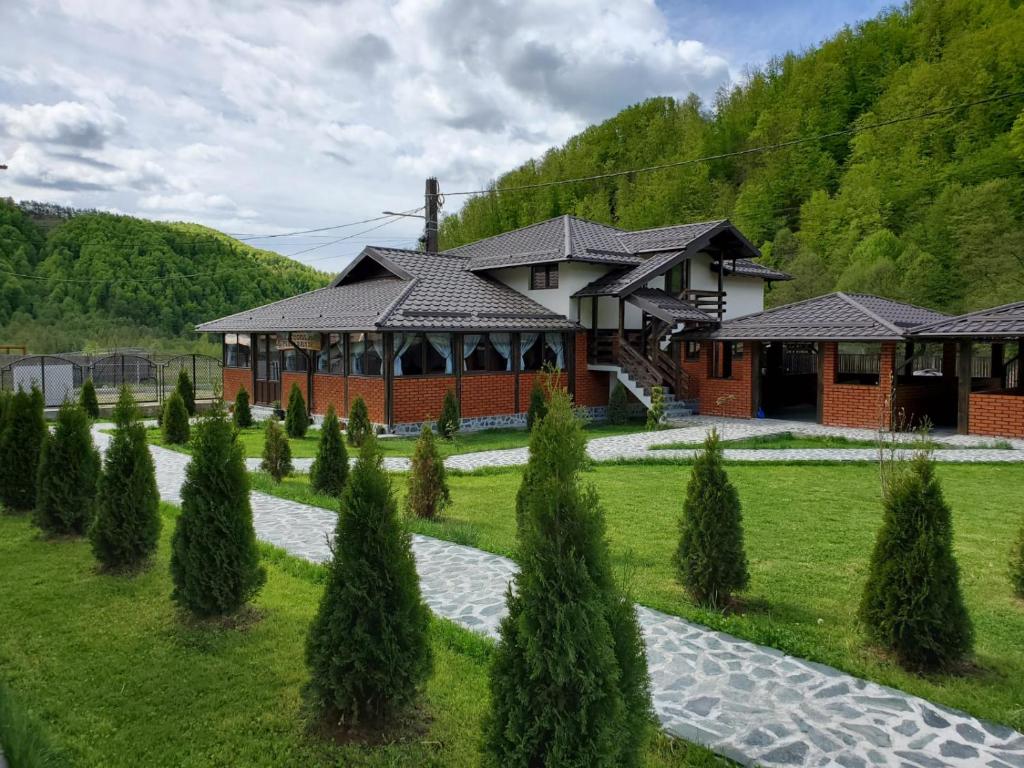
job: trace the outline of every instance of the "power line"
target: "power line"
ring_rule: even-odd
[[[255,239],[268,239],[316,233],[339,229],[362,224],[376,222],[389,218],[389,215],[383,215],[342,224],[297,231],[283,233],[260,235],[249,234],[245,237],[237,237],[236,239],[243,241]],[[411,209],[408,213],[422,210],[424,206],[420,206],[419,208]]]
[[[645,173],[778,150],[802,144],[865,132],[897,124],[934,117],[985,104],[1024,96],[1024,90],[999,94],[952,106],[909,115],[904,115],[871,124],[852,127],[814,136],[804,137],[746,149],[632,169],[610,172],[575,178],[540,182],[512,187],[493,187],[489,189],[450,192],[445,192],[444,196],[466,196],[513,192],[601,180],[636,174]]]
[[[310,247],[288,254],[288,257],[291,258],[342,242],[379,229],[395,222],[405,215],[413,211],[422,210],[422,207],[401,213],[394,213],[386,217],[388,220],[376,226],[318,245]],[[335,256],[328,256],[307,260],[310,261],[315,261],[327,258],[335,258]]]

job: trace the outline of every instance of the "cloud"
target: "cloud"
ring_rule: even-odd
[[[113,191],[125,189],[142,191],[167,187],[169,181],[165,170],[144,152],[129,150],[112,151],[97,157],[61,152],[49,153],[38,147],[24,143],[8,158],[9,172],[16,183],[29,188],[69,191]]]
[[[223,194],[204,194],[200,192],[193,191],[184,193],[161,195],[163,194],[148,195],[139,199],[139,208],[145,211],[163,213],[213,213],[217,215],[229,215],[245,219],[257,218],[260,214],[252,209],[241,209],[235,201]]]
[[[0,130],[14,138],[35,142],[48,143],[84,148],[100,148],[120,129],[125,121],[121,116],[93,105],[70,101],[61,101],[54,104],[26,104],[19,107],[0,105]]]

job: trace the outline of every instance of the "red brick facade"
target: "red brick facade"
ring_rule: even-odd
[[[973,434],[1020,438],[1024,436],[1024,395],[1016,394],[976,392],[970,395],[969,408],[969,433]]]
[[[440,416],[446,391],[456,389],[456,381],[454,376],[423,376],[421,377],[395,377],[393,383],[393,419],[396,424],[434,421]]]
[[[313,412],[317,414],[326,413],[328,406],[333,404],[337,417],[342,418],[348,417],[345,400],[345,377],[322,374],[315,374],[313,378]]]
[[[608,372],[594,371],[588,370],[588,334],[584,333],[576,334],[574,363],[576,375],[574,401],[577,406],[598,407],[607,405],[610,391],[609,376]]]
[[[348,401],[350,406],[357,396],[361,396],[366,403],[370,421],[376,424],[386,424],[385,391],[385,383],[383,377],[348,376]]]
[[[515,413],[515,375],[501,372],[484,374],[464,374],[461,378],[461,417],[471,418],[495,415],[509,415]]]
[[[822,423],[826,425],[875,429],[890,426],[891,407],[890,400],[893,373],[895,366],[896,343],[884,341],[881,345],[879,385],[837,384],[835,378],[837,359],[837,343],[823,343],[823,398],[821,406]]]
[[[732,363],[732,375],[728,378],[712,378],[712,363],[711,342],[704,342],[696,358],[685,361],[685,345],[681,345],[682,365],[688,376],[687,398],[699,399],[699,410],[701,414],[742,418],[753,418],[752,363],[752,342],[742,342],[743,355],[734,355]]]
[[[225,367],[223,370],[223,391],[222,396],[225,403],[232,403],[235,399],[240,389],[244,387],[248,393],[252,403],[253,398],[252,369],[246,368],[229,368]]]

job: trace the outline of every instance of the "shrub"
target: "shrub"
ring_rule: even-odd
[[[958,568],[953,552],[951,512],[943,497],[930,455],[922,451],[906,465],[898,463],[885,484],[883,521],[872,554],[868,578],[860,607],[860,617],[873,641],[893,652],[901,663],[911,668],[928,669],[946,666],[968,654],[973,645],[973,628],[960,591]]]
[[[289,437],[296,438],[301,438],[306,435],[309,424],[309,418],[304,398],[298,384],[293,382],[290,390],[285,420],[285,429]]]
[[[43,400],[36,388],[29,392],[20,390],[9,397],[5,410],[4,426],[0,438],[0,501],[11,510],[17,512],[26,512],[35,509],[38,471],[40,456],[47,431],[43,413]]]
[[[316,456],[310,470],[310,486],[312,490],[336,497],[340,497],[349,476],[349,458],[341,433],[334,407],[330,404],[321,427],[319,442]]]
[[[55,535],[84,534],[93,518],[100,463],[99,455],[93,444],[89,417],[79,405],[66,402],[60,408],[53,432],[45,438],[40,455],[37,478],[37,497],[34,521],[45,532]]]
[[[249,497],[249,486],[242,449],[222,407],[216,405],[196,427],[192,456],[181,491],[181,508],[173,536],[170,568],[174,586],[171,599],[197,616],[225,615],[238,610],[259,591],[266,579],[266,573],[260,564]]]
[[[156,551],[160,529],[159,496],[153,461],[147,446],[145,426],[141,423],[134,399],[127,387],[122,387],[114,412],[115,430],[106,452],[99,482],[95,518],[89,532],[93,553],[105,569],[112,570],[131,569],[140,565]]]
[[[80,393],[79,403],[87,415],[92,419],[97,419],[100,414],[99,406],[96,392],[94,384],[91,378],[87,378],[83,383]]]
[[[357,396],[351,404],[346,429],[348,442],[353,446],[361,447],[367,438],[373,431],[365,402],[361,396]]]
[[[169,396],[164,406],[161,427],[163,439],[167,444],[178,445],[187,443],[190,438],[190,426],[187,408],[179,392],[175,390]]]
[[[534,380],[531,390],[528,410],[527,415],[527,427],[528,431],[532,431],[537,423],[544,418],[548,410],[548,402],[543,389],[539,375]]]
[[[461,425],[460,408],[454,390],[448,389],[445,394],[441,413],[437,425],[438,433],[446,439],[450,440],[454,438],[458,432]]]
[[[518,539],[520,570],[507,597],[509,612],[502,622],[490,674],[491,707],[484,724],[485,751],[489,765],[634,766],[641,764],[652,720],[648,678],[642,638],[633,605],[613,580],[602,509],[593,486],[581,484],[580,473],[585,464],[585,439],[566,392],[553,389],[547,416],[536,423],[530,439],[530,457],[519,496],[523,514]]]
[[[252,414],[250,406],[249,394],[244,387],[240,387],[234,402],[233,417],[234,424],[240,429],[249,428],[253,423]]]
[[[650,431],[661,430],[664,426],[665,405],[664,402],[664,389],[660,385],[656,385],[651,388],[651,404],[647,412],[646,429]]]
[[[414,450],[408,482],[406,500],[406,510],[408,514],[421,518],[434,519],[450,504],[450,495],[443,461],[438,454],[433,432],[428,424],[424,424]]]
[[[180,396],[190,417],[196,415],[195,392],[193,384],[186,370],[182,368],[179,372],[175,390]]]
[[[409,536],[400,521],[390,479],[383,470],[381,453],[375,437],[366,438],[342,498],[325,590],[307,639],[306,658],[311,673],[310,690],[322,711],[336,721],[380,723],[413,703],[431,671],[432,659],[429,638],[430,611],[422,599]]]
[[[1023,523],[1011,553],[1010,566],[1010,575],[1015,593],[1018,597],[1024,599],[1024,525]]]
[[[687,487],[680,527],[681,535],[675,558],[678,579],[696,603],[714,608],[726,607],[734,592],[744,590],[749,584],[748,566],[744,548],[741,507],[737,493],[724,468],[722,450],[717,431],[711,430],[707,436],[703,448],[695,458]]]
[[[280,482],[283,478],[291,474],[293,470],[290,442],[275,419],[268,419],[265,426],[264,437],[264,444],[260,468],[269,474],[276,482]]]
[[[628,423],[629,418],[629,406],[627,392],[625,387],[621,381],[618,381],[613,389],[609,398],[609,402],[607,410],[607,420],[612,424],[620,425]]]

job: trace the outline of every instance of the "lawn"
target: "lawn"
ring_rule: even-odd
[[[452,441],[437,440],[438,452],[444,457],[464,453],[527,447],[530,434],[523,429],[504,428],[459,433]],[[631,433],[642,430],[644,425],[637,423],[615,425],[607,423],[594,423],[586,425],[585,430],[588,439]],[[417,437],[383,437],[380,442],[384,456],[412,457]],[[319,438],[319,429],[311,428],[305,437],[300,439],[290,438],[293,458],[310,458],[315,457]],[[261,457],[264,439],[262,426],[254,426],[239,431],[239,437],[248,457]],[[153,444],[185,452],[190,451],[189,446],[165,445],[159,428],[149,428],[147,432],[147,439]],[[350,453],[356,452],[349,446]]]
[[[878,448],[878,441],[853,439],[841,436],[821,435],[802,435],[789,432],[783,432],[775,434],[765,435],[721,441],[722,448],[734,449],[835,449],[858,448]],[[939,450],[952,448],[975,447],[977,446],[954,446],[929,440],[927,441],[916,440],[911,442],[897,444],[887,440],[886,446],[897,445],[901,448]],[[689,449],[700,448],[703,443],[695,442],[676,442],[650,446],[652,450]],[[1011,447],[1004,441],[997,441],[988,446],[996,448]]]
[[[323,569],[264,546],[269,580],[255,603],[263,618],[248,629],[195,628],[184,621],[171,602],[167,557],[176,508],[164,505],[164,530],[158,557],[152,569],[133,579],[98,575],[87,543],[82,540],[43,540],[24,518],[0,515],[0,579],[4,592],[0,610],[0,690],[9,689],[14,701],[28,710],[18,715],[41,728],[67,764],[103,767],[244,765],[259,766],[469,766],[479,764],[479,722],[487,706],[487,672],[493,645],[487,640],[439,619],[431,626],[436,668],[426,690],[425,708],[430,718],[427,732],[407,742],[378,747],[335,747],[310,734],[301,692],[306,676],[303,655],[305,636],[319,599]],[[705,750],[659,736],[650,749],[648,765],[656,767],[725,765]]]
[[[628,584],[638,602],[865,677],[1024,730],[1024,603],[1013,598],[1007,574],[1009,546],[1021,522],[1020,489],[1024,483],[1024,465],[940,465],[937,471],[954,513],[955,543],[965,595],[976,627],[976,666],[963,676],[920,677],[908,674],[867,645],[855,617],[871,550],[881,517],[877,467],[871,464],[810,466],[774,464],[728,466],[743,506],[745,533],[752,580],[744,609],[726,617],[689,604],[676,583],[670,561],[678,540],[678,520],[690,469],[689,465],[598,465],[584,477],[595,484],[606,512],[608,534],[618,571],[628,574]],[[510,556],[515,555],[514,500],[521,477],[520,468],[450,476],[453,504],[442,523],[412,522],[416,531]],[[333,508],[336,502],[309,493],[305,477],[294,477],[277,487],[266,476],[254,475],[256,488]],[[404,476],[395,476],[395,487],[404,493]]]

